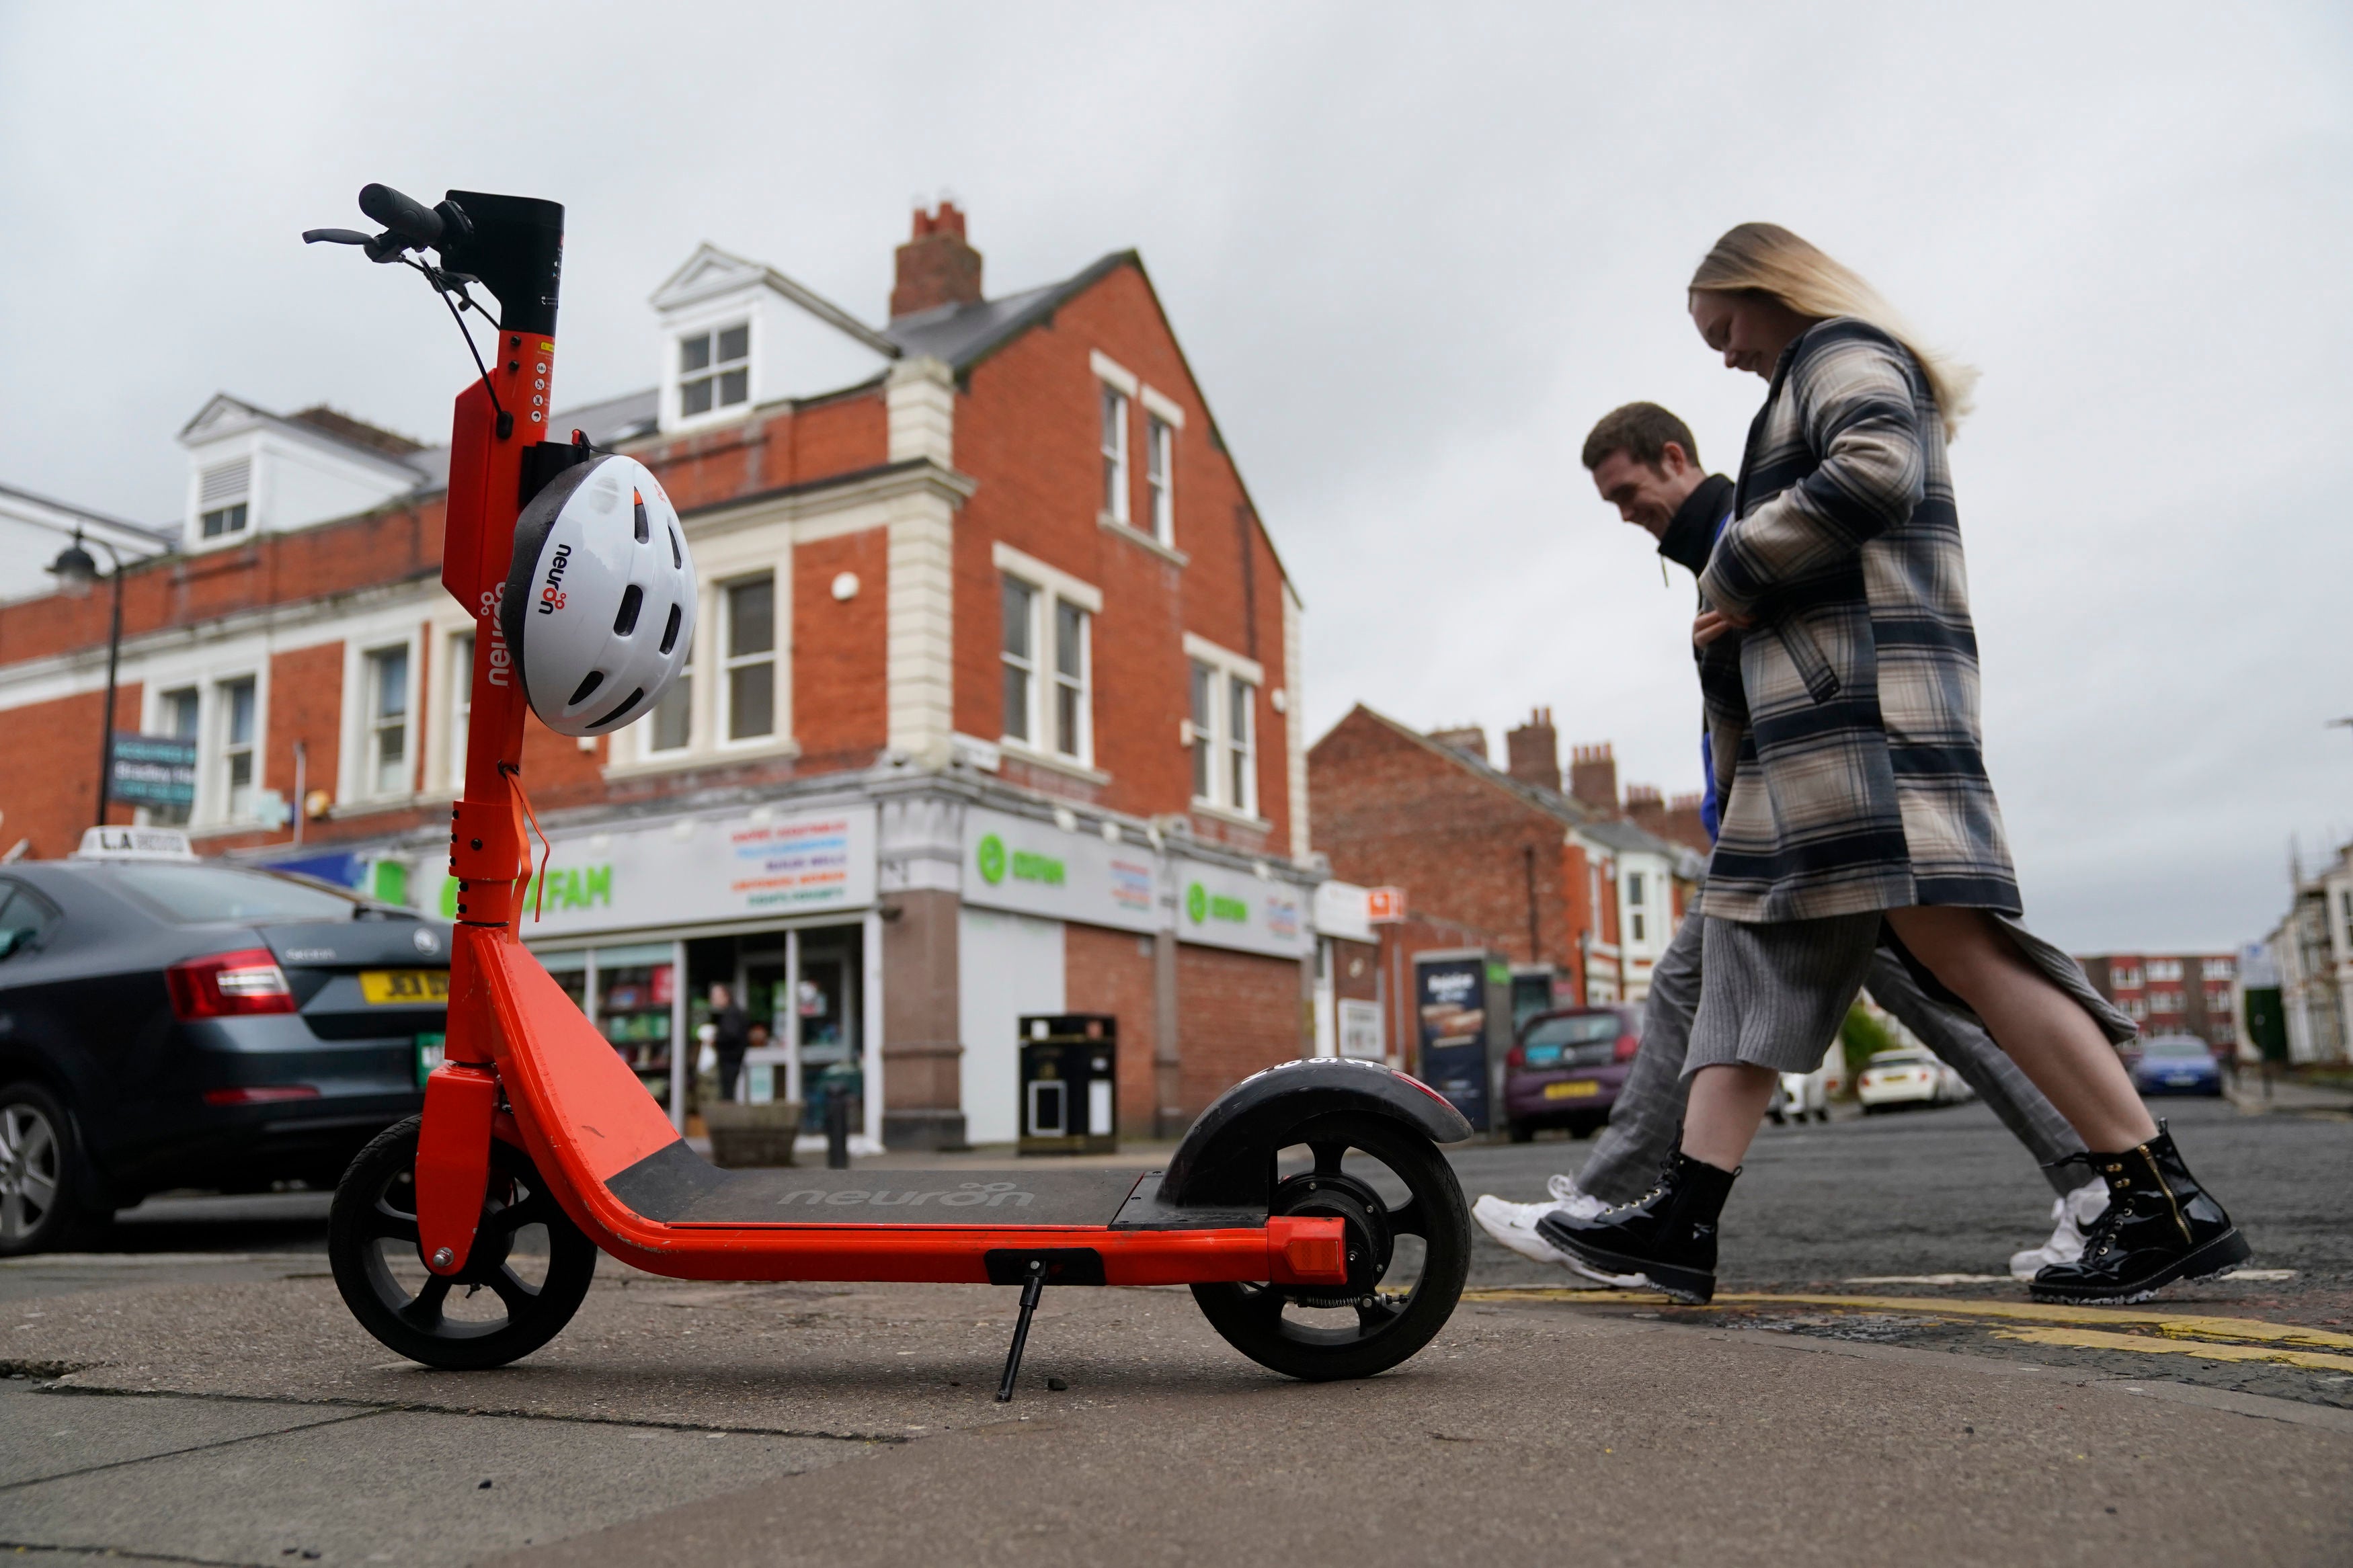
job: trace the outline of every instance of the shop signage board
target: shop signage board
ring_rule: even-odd
[[[1169,863],[1176,900],[1176,933],[1179,941],[1284,957],[1303,957],[1314,949],[1309,889],[1300,884],[1174,856]]]
[[[1067,832],[1054,823],[974,806],[965,815],[962,897],[967,904],[1142,932],[1164,929],[1167,921],[1158,896],[1162,872],[1159,857],[1149,848],[1126,842],[1113,844],[1091,826]]]
[[[672,818],[630,826],[555,837],[543,884],[537,874],[521,906],[520,932],[528,940],[608,931],[860,910],[875,900],[877,818],[871,804],[825,810],[715,818]],[[444,876],[440,907],[445,918],[455,916],[456,883]],[[540,917],[532,916],[534,895],[539,899]]]
[[[1314,929],[1318,935],[1367,943],[1376,941],[1369,914],[1370,889],[1336,880],[1327,880],[1315,887],[1314,897]]]
[[[194,739],[153,736],[119,731],[113,735],[111,755],[110,795],[114,801],[131,804],[168,806],[189,806],[195,799],[198,745]]]

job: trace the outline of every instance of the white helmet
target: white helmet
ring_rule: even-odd
[[[650,470],[631,458],[607,453],[561,472],[525,506],[516,522],[512,566],[501,608],[501,626],[533,711],[554,731],[583,737],[609,731],[651,710],[675,681],[691,655],[697,611],[696,580],[675,510]]]

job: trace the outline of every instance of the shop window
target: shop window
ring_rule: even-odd
[[[1104,514],[1122,523],[1129,521],[1131,513],[1129,498],[1127,416],[1129,401],[1125,395],[1107,384],[1099,385],[1101,429],[1100,437],[1103,485],[1102,509]]]
[[[370,793],[378,795],[404,794],[408,790],[408,650],[406,645],[372,651],[365,656],[365,709],[367,719],[365,776]]]
[[[216,727],[217,736],[216,773],[224,821],[243,822],[251,818],[256,778],[257,696],[255,679],[248,677],[220,683],[216,689]]]
[[[738,323],[680,339],[680,410],[682,417],[692,418],[748,402],[749,323]]]
[[[776,654],[776,647],[774,579],[772,574],[731,583],[725,586],[724,667],[728,740],[732,742],[765,738],[775,734]]]

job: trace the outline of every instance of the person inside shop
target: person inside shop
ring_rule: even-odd
[[[720,1100],[732,1102],[737,1099],[737,1087],[749,1041],[749,1026],[744,1010],[734,1003],[729,985],[714,983],[709,992],[710,1016],[714,1030],[712,1042],[717,1059],[717,1087]]]

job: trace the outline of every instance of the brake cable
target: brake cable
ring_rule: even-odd
[[[499,435],[502,438],[511,434],[513,425],[512,416],[501,406],[485,363],[464,321],[459,303],[490,320],[490,314],[469,293],[463,280],[413,257],[404,255],[401,261],[419,271],[441,298],[466,342],[498,419]],[[495,331],[499,324],[491,321]]]

